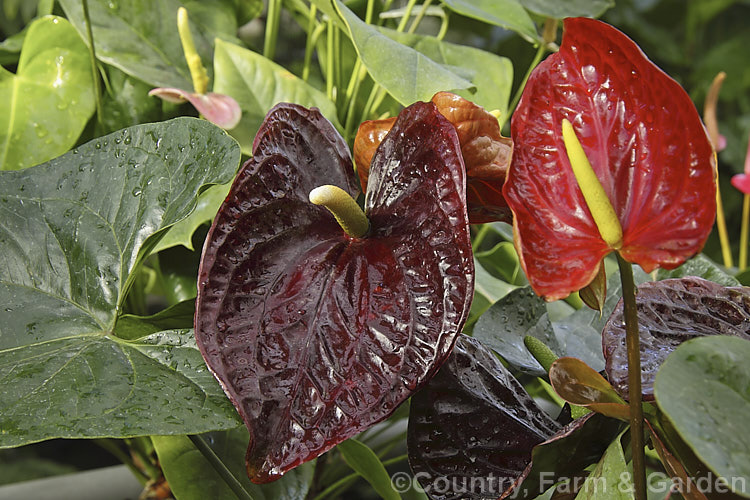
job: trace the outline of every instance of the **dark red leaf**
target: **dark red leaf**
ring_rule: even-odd
[[[640,336],[642,394],[644,400],[654,400],[653,384],[657,371],[666,358],[681,343],[692,338],[710,335],[732,335],[750,340],[750,287],[727,287],[696,277],[688,277],[641,284],[636,295]],[[622,301],[620,301],[604,327],[602,338],[604,355],[606,359],[606,370],[610,383],[624,398],[628,399],[628,369]]]
[[[678,84],[647,59],[635,43],[613,27],[592,19],[566,18],[561,49],[534,69],[512,120],[513,159],[504,188],[505,197],[514,214],[516,246],[533,290],[551,300],[561,298],[588,285],[598,272],[601,259],[613,249],[603,241],[573,175],[562,139],[561,122],[569,119],[623,227],[622,257],[649,272],[659,266],[670,270],[700,251],[711,229],[715,214],[715,162],[710,142],[691,99]]]
[[[344,141],[318,111],[284,103],[271,110],[253,143],[254,156],[243,166],[208,235],[201,264],[195,324],[196,339],[207,362],[238,409],[252,434],[247,456],[248,473],[254,482],[267,482],[392,414],[396,407],[433,374],[448,355],[468,313],[473,290],[473,268],[465,199],[465,174],[455,130],[430,103],[418,103],[404,110],[373,158],[370,189],[364,206],[372,227],[365,239],[349,238],[326,209],[308,202],[308,192],[321,184],[335,184],[356,196],[358,187]]]
[[[424,388],[412,397],[407,440],[410,466],[430,497],[434,499],[497,497],[513,484],[530,462],[534,446],[550,438],[560,429],[560,425],[544,413],[496,357],[476,339],[461,335],[449,359]]]

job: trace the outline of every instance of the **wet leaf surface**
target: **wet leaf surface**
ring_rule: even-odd
[[[390,135],[382,143],[373,160],[365,208],[371,224],[370,232],[362,239],[348,238],[326,209],[309,203],[308,192],[322,184],[335,184],[355,196],[358,191],[346,145],[330,124],[316,111],[285,103],[272,109],[255,139],[253,157],[241,170],[210,231],[201,266],[195,333],[207,362],[220,380],[250,429],[251,441],[247,457],[248,473],[255,482],[267,482],[390,415],[398,405],[431,376],[447,356],[468,313],[473,290],[473,268],[465,204],[465,178],[455,130],[430,103],[418,103],[402,111]]]
[[[434,378],[412,398],[407,442],[410,466],[431,498],[436,499],[471,498],[496,498],[510,486],[529,464],[534,446],[551,438],[561,427],[538,407],[525,390],[487,347],[471,337],[461,336],[448,360]]]
[[[71,24],[65,19],[53,15],[34,20],[28,27],[16,73],[12,73],[0,66],[0,170],[12,170],[30,167],[51,159],[65,152],[75,144],[94,110],[94,97],[90,62],[87,49]]]
[[[631,39],[610,26],[591,19],[567,18],[560,52],[550,56],[533,71],[512,121],[513,160],[503,192],[514,213],[516,240],[527,277],[537,293],[550,300],[562,298],[592,282],[602,258],[612,250],[602,239],[573,175],[562,139],[561,122],[569,119],[595,172],[613,206],[623,230],[622,257],[649,272],[658,267],[672,269],[700,251],[712,227],[715,214],[714,160],[712,147],[692,101],[682,88],[648,60]]]
[[[65,155],[38,166],[19,171],[0,173],[0,252],[3,256],[0,275],[0,376],[6,387],[0,396],[0,447],[15,446],[52,438],[132,437],[137,435],[194,433],[237,426],[238,417],[204,364],[188,330],[161,331],[128,342],[117,335],[116,323],[121,316],[128,288],[161,233],[191,212],[198,193],[208,185],[229,181],[239,164],[239,147],[223,131],[203,120],[181,118],[167,122],[131,127],[84,144]],[[154,318],[145,326],[132,316],[127,322],[133,336],[166,327]]]
[[[750,340],[750,287],[725,287],[698,277],[680,278],[641,284],[636,295],[640,335],[643,400],[654,400],[653,383],[657,372],[667,356],[683,342],[698,337],[718,335],[730,335]],[[622,302],[617,307],[607,322],[602,333],[603,348],[606,360],[606,369],[609,381],[622,397],[628,398],[627,357]]]

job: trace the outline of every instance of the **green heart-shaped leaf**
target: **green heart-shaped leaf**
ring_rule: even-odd
[[[750,357],[750,341],[730,336],[713,336],[693,339],[683,343],[668,357],[659,370],[654,385],[654,393],[658,405],[674,425],[677,432],[703,462],[716,474],[726,479],[727,484],[735,493],[750,499],[750,429],[747,424],[750,413],[750,367],[747,361]]]
[[[55,437],[84,437],[190,433],[236,426],[237,416],[209,373],[188,331],[159,332],[130,342],[115,336],[115,326],[129,286],[140,263],[168,227],[187,216],[194,207],[197,194],[208,184],[227,182],[236,171],[240,154],[236,143],[221,130],[205,121],[184,117],[167,122],[132,127],[92,141],[59,158],[30,169],[0,173],[0,252],[3,256],[0,289],[0,377],[7,389],[0,396],[0,447],[13,446]]]
[[[43,162],[63,153],[73,146],[94,110],[94,100],[90,61],[86,47],[72,26],[65,19],[53,16],[46,16],[31,23],[27,31],[16,74],[0,67],[0,171],[24,168]]]

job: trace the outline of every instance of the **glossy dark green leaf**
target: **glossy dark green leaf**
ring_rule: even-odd
[[[119,317],[115,327],[115,334],[120,338],[129,340],[138,338],[163,331],[176,328],[187,329],[191,328],[195,309],[194,300],[190,299],[178,303],[155,314],[148,316],[140,316],[129,314],[125,314]]]
[[[177,9],[184,5],[178,0],[90,0],[88,4],[96,50],[97,58],[155,87],[173,87],[192,90],[192,82],[177,30]],[[211,71],[212,42],[217,33],[212,33],[200,25],[200,18],[192,15],[190,22],[195,45],[208,71]],[[87,40],[82,4],[79,0],[59,0],[60,5],[83,39]]]
[[[29,167],[48,160],[63,153],[73,146],[94,111],[94,99],[90,60],[86,46],[67,20],[53,15],[34,20],[27,30],[16,73],[12,73],[0,66],[0,170],[11,170]]]
[[[317,107],[323,115],[336,125],[336,108],[326,95],[291,73],[283,67],[254,52],[234,44],[219,40],[216,44],[214,64],[215,79],[214,92],[231,95],[241,107],[243,114],[239,125],[229,132],[240,142],[244,154],[252,155],[252,141],[266,114],[273,106],[281,102],[293,102],[306,107]]]
[[[445,42],[433,37],[405,33],[381,27],[380,32],[403,45],[410,47],[451,71],[456,73],[470,81],[476,88],[472,90],[458,90],[454,92],[488,110],[499,110],[502,121],[507,119],[507,109],[513,81],[513,66],[509,59],[477,48]]]
[[[663,280],[671,278],[681,278],[691,276],[697,276],[724,286],[732,287],[740,285],[740,282],[734,277],[726,273],[715,263],[703,254],[699,254],[674,270],[669,271],[661,269],[657,270],[657,280]]]
[[[127,74],[112,66],[106,66],[105,71],[108,84],[103,91],[102,102],[101,125],[97,122],[95,132],[96,136],[104,135],[123,128],[143,123],[162,121],[164,117],[161,100],[147,95],[152,87],[144,82]]]
[[[493,354],[476,339],[461,335],[451,355],[438,373],[425,387],[412,397],[407,442],[410,466],[430,497],[436,499],[475,497],[498,497],[513,483],[529,464],[534,446],[550,438],[560,429],[559,425],[540,409],[520,384]]]
[[[197,200],[196,206],[192,213],[186,218],[174,224],[160,240],[152,251],[154,253],[177,246],[182,246],[190,250],[194,250],[193,234],[202,225],[212,221],[229,190],[231,183],[211,186],[201,193]]]
[[[391,483],[391,479],[387,471],[378,457],[368,446],[354,439],[350,439],[338,444],[338,448],[347,464],[364,478],[383,499],[388,500],[400,500],[400,495],[394,488]]]
[[[236,143],[218,128],[202,120],[183,118],[164,123],[136,126],[92,141],[63,156],[34,168],[0,174],[0,207],[3,223],[0,233],[0,251],[3,256],[0,303],[0,366],[4,382],[13,389],[0,394],[0,427],[8,431],[0,436],[0,446],[12,446],[55,437],[121,436],[194,432],[234,426],[237,418],[203,364],[187,333],[166,333],[127,343],[112,335],[127,291],[138,267],[156,241],[156,235],[189,214],[203,185],[229,181],[240,159]],[[170,355],[184,358],[177,370],[167,359]],[[186,396],[164,401],[165,394]],[[35,420],[24,417],[31,414],[39,415]]]
[[[494,304],[480,317],[474,327],[473,336],[502,356],[508,363],[525,372],[537,375],[544,375],[545,371],[524,345],[524,337],[531,336],[538,339],[558,355],[562,354],[547,314],[547,310],[545,302],[535,294],[529,286],[512,291]]]
[[[566,317],[552,323],[558,342],[564,347],[563,351],[566,356],[576,357],[584,361],[596,371],[604,370],[604,358],[602,354],[602,348],[601,333],[607,320],[617,305],[621,297],[621,285],[619,273],[616,272],[609,276],[607,283],[607,294],[601,314],[587,307],[582,307]],[[649,277],[637,266],[634,270],[634,277],[636,284],[644,282]]]
[[[417,51],[399,43],[382,34],[374,27],[366,24],[339,0],[336,0],[336,7],[339,14],[346,24],[351,38],[364,65],[374,80],[384,88],[401,104],[406,106],[416,101],[429,101],[436,92],[474,88],[472,83]]]
[[[0,437],[0,448],[13,447],[52,438],[128,437],[152,434],[181,434],[236,427],[241,421],[202,360],[190,330],[162,332],[128,342],[96,332],[54,339],[18,348],[0,351],[0,377],[8,384],[0,397],[0,425],[4,431]]]
[[[568,17],[592,17],[597,18],[610,8],[615,6],[615,0],[567,0],[563,1],[557,0],[520,0],[521,4],[530,11],[543,16],[561,19]]]
[[[750,364],[750,340],[725,336],[716,336],[693,339],[679,346],[664,362],[656,377],[654,392],[659,407],[671,421],[678,433],[704,463],[715,473],[724,478],[731,489],[742,497],[750,498],[750,422],[747,417],[750,413]]]
[[[518,0],[441,0],[448,6],[456,12],[465,16],[474,18],[486,23],[492,24],[515,31],[530,41],[535,41],[539,38],[537,34],[535,25]]]
[[[636,296],[640,337],[642,393],[644,400],[653,400],[653,383],[660,366],[671,352],[680,344],[692,338],[719,335],[730,335],[750,340],[750,287],[725,287],[698,277],[689,277],[645,283],[639,286]],[[628,398],[627,354],[622,302],[616,308],[601,333],[608,378],[613,387],[624,397]]]
[[[186,436],[151,436],[158,456],[160,465],[175,497],[181,500],[232,499],[236,497],[213,467]],[[249,437],[244,425],[227,431],[206,433],[202,436],[221,460],[239,481],[254,500],[303,499],[309,490],[313,478],[314,462],[300,466],[276,482],[264,485],[257,485],[250,482],[244,470],[244,457]]]

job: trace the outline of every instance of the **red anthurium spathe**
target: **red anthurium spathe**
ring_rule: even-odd
[[[710,141],[692,102],[681,86],[648,60],[636,44],[618,30],[602,22],[584,18],[565,19],[561,49],[538,66],[531,75],[512,120],[513,159],[504,188],[505,197],[514,214],[515,242],[522,265],[535,292],[549,300],[559,299],[588,285],[598,273],[603,256],[617,249],[625,260],[639,264],[647,273],[658,267],[673,269],[701,250],[715,218],[715,160]],[[566,119],[570,122],[622,228],[622,241],[615,248],[602,238],[572,171],[562,134],[562,123]]]
[[[204,358],[245,421],[252,437],[247,455],[248,476],[256,483],[268,482],[383,419],[431,377],[448,356],[468,314],[473,292],[474,272],[465,195],[465,172],[455,128],[429,103],[417,103],[403,110],[374,155],[364,210],[370,224],[361,237],[348,236],[327,208],[311,203],[309,193],[323,184],[356,197],[358,190],[350,155],[343,139],[317,109],[282,103],[270,111],[253,142],[253,156],[241,169],[207,236],[200,267],[194,333]]]

